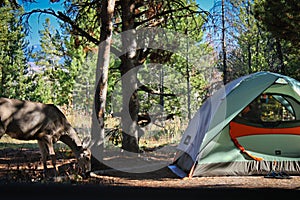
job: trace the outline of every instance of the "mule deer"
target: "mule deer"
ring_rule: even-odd
[[[14,99],[4,98],[0,98],[0,138],[5,134],[9,135],[10,137],[21,140],[37,140],[41,154],[43,164],[44,172],[47,170],[47,160],[49,155],[51,158],[52,164],[57,174],[58,170],[56,166],[56,158],[53,144],[59,140],[69,146],[77,159],[78,165],[84,172],[88,172],[90,169],[90,163],[91,153],[89,149],[84,147],[75,130],[67,120],[64,114],[53,104],[45,104],[37,102],[25,101]]]

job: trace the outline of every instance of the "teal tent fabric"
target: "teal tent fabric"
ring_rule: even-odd
[[[181,170],[187,174],[192,172],[192,176],[198,176],[213,175],[214,171],[216,175],[228,175],[247,174],[251,174],[244,169],[250,166],[257,166],[251,163],[256,161],[244,158],[228,136],[229,132],[228,124],[249,104],[256,98],[264,92],[269,92],[283,94],[288,98],[293,99],[292,106],[297,108],[287,108],[293,109],[300,118],[300,108],[299,104],[300,100],[300,85],[298,81],[289,77],[274,73],[263,71],[244,76],[232,81],[221,88],[205,101],[196,113],[189,123],[178,146],[178,153],[174,163],[170,165],[172,169],[177,168]],[[288,168],[296,170],[298,159],[293,159],[294,164],[290,163]],[[269,167],[268,161],[264,160],[265,164],[260,164],[265,167],[264,171]],[[289,158],[284,158],[284,162],[288,162]],[[262,155],[268,159],[268,155]],[[269,155],[271,160],[275,158]],[[281,99],[284,104],[286,100]],[[291,167],[291,165],[296,167]]]

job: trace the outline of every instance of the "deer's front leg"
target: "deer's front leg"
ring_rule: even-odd
[[[45,176],[46,174],[48,166],[47,168],[47,162],[48,152],[45,142],[41,140],[38,140],[38,143],[41,155],[43,166],[43,170]]]
[[[0,119],[0,140],[1,138],[5,133],[6,132],[5,127],[1,120],[1,116]]]

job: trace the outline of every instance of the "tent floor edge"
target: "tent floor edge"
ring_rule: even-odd
[[[168,165],[168,168],[176,175],[181,178],[183,178],[187,177],[187,174],[180,168],[175,164],[170,164],[172,165]]]

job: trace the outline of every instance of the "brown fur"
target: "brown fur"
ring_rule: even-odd
[[[0,138],[5,134],[7,134],[13,138],[21,140],[37,140],[40,148],[44,169],[45,170],[47,169],[46,158],[50,155],[53,167],[57,170],[56,165],[56,159],[53,144],[60,140],[71,148],[77,159],[80,167],[85,171],[90,171],[90,160],[91,154],[89,149],[83,148],[82,143],[76,132],[67,120],[64,114],[53,104],[45,104],[37,102],[25,101],[14,99],[4,98],[0,98]]]

